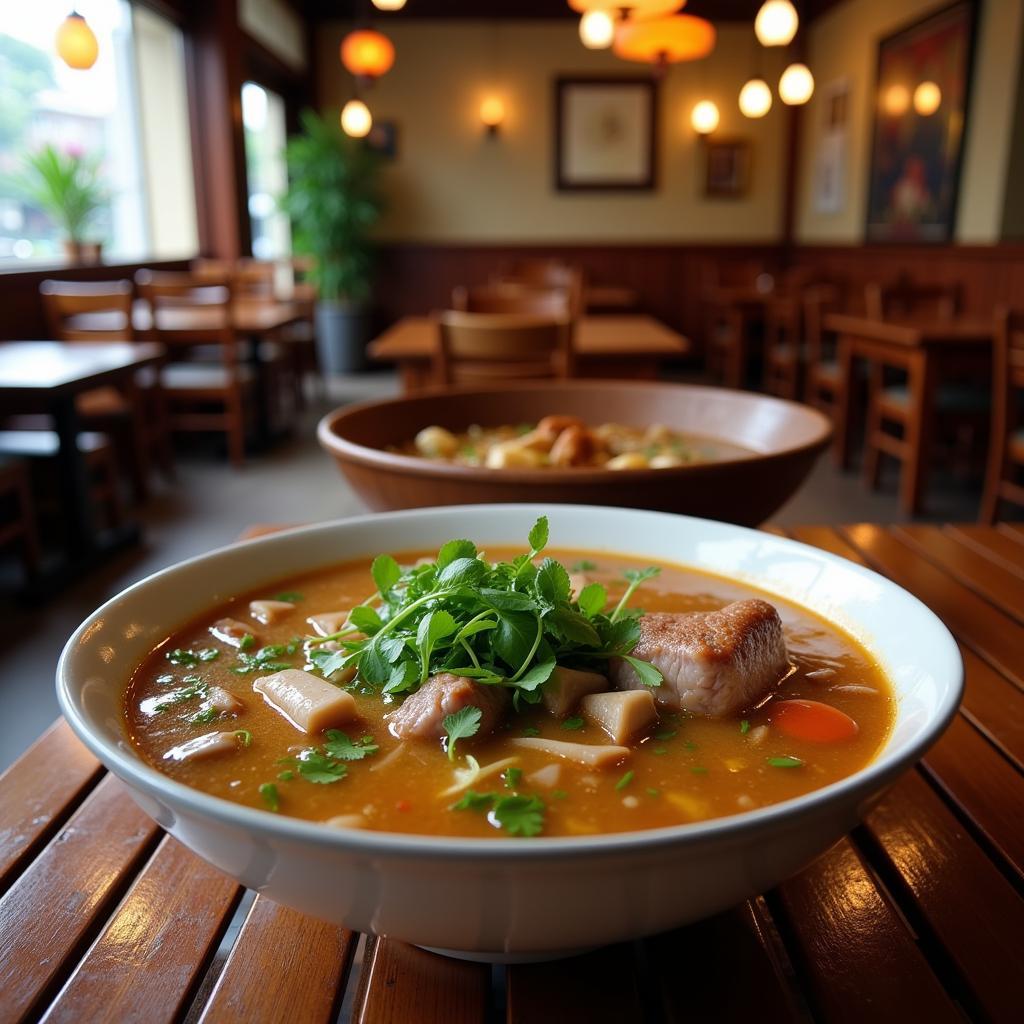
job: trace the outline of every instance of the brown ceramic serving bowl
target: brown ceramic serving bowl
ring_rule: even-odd
[[[673,512],[753,526],[767,519],[796,491],[829,441],[832,426],[820,412],[803,405],[753,393],[694,385],[647,382],[579,380],[575,381],[535,381],[462,390],[440,391],[349,406],[330,412],[319,424],[317,438],[370,509],[385,510],[455,504],[480,504],[530,501],[632,507]],[[422,427],[435,424],[459,433],[474,423],[487,426],[536,422],[548,414],[575,415],[591,425],[613,422],[636,426],[663,424],[673,429],[737,445],[752,452],[748,457],[672,468],[617,471],[602,469],[494,469],[460,466],[399,454],[386,449],[408,443]]]

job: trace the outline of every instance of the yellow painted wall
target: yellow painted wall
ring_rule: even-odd
[[[872,126],[871,96],[874,88],[878,40],[946,4],[948,0],[845,0],[810,25],[807,41],[809,63],[816,76],[819,88],[806,109],[801,145],[797,240],[804,243],[856,243],[863,240]],[[964,243],[988,243],[1000,240],[1024,20],[1024,0],[982,0],[968,113],[955,240]],[[850,117],[847,158],[847,197],[844,209],[834,214],[821,214],[814,209],[812,190],[814,161],[822,125],[822,86],[841,77],[850,82]]]
[[[386,240],[449,242],[775,241],[780,229],[786,111],[778,106],[761,122],[741,117],[735,99],[758,58],[769,81],[776,81],[782,66],[782,55],[757,48],[750,25],[723,28],[715,53],[707,61],[674,67],[661,87],[658,190],[648,193],[558,193],[553,187],[553,83],[557,74],[642,73],[644,68],[581,47],[574,21],[540,22],[421,21],[386,24],[384,17],[377,22],[396,43],[397,64],[366,96],[375,118],[395,120],[399,126],[399,159],[385,171],[390,207],[379,233]],[[689,125],[689,109],[702,95],[716,100],[723,115],[718,135],[750,138],[753,145],[752,189],[747,197],[734,200],[704,198],[700,143]],[[338,45],[349,26],[339,21],[320,28],[317,37],[321,105],[337,107],[350,95],[351,80],[338,61]],[[486,138],[477,115],[481,98],[492,89],[504,98],[508,116],[498,138]]]

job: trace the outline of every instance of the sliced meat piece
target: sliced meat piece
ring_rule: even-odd
[[[222,618],[209,627],[209,632],[216,638],[233,647],[240,648],[246,635],[252,635],[256,639],[252,629],[247,625],[231,618]]]
[[[275,600],[255,600],[250,602],[250,613],[253,618],[265,625],[273,624],[281,619],[295,608],[295,604],[291,602]]]
[[[771,604],[759,599],[747,599],[731,603],[719,611],[696,613],[653,613],[640,617],[641,637],[631,656],[651,663],[662,672],[665,680],[651,691],[658,704],[712,718],[727,717],[761,702],[790,670],[779,614]],[[618,689],[646,689],[628,662],[614,658],[610,664],[612,680]]]
[[[336,828],[364,828],[367,823],[366,817],[362,814],[356,813],[338,815],[325,820],[323,824],[329,827]]]
[[[562,769],[562,765],[558,763],[551,763],[533,772],[526,777],[526,781],[532,786],[552,789],[558,785],[560,780]]]
[[[266,702],[285,717],[298,729],[308,734],[342,725],[357,718],[356,702],[351,694],[312,674],[298,669],[286,669],[270,675],[258,678],[253,682],[253,689],[262,694]]]
[[[320,636],[330,636],[340,631],[348,617],[349,611],[342,611],[322,613],[317,615],[309,616],[306,621],[311,625],[314,631]]]
[[[607,690],[609,683],[606,677],[598,673],[557,667],[549,678],[543,685],[541,692],[543,705],[552,715],[563,717],[571,712],[585,695]]]
[[[468,678],[447,673],[442,673],[428,679],[420,689],[405,699],[400,707],[388,716],[390,733],[399,738],[441,739],[445,734],[443,719],[469,705],[479,708],[482,714],[477,735],[486,735],[494,730],[508,704],[509,696],[504,687],[482,684]]]
[[[510,745],[527,749],[537,750],[591,768],[604,768],[620,764],[630,756],[630,748],[617,745],[596,745],[547,739],[542,737],[517,737],[509,740]]]
[[[233,732],[213,732],[196,737],[170,749],[163,756],[163,760],[171,760],[180,762],[204,759],[219,754],[236,751],[242,747],[239,737]]]
[[[209,688],[207,692],[206,704],[222,714],[237,714],[244,710],[244,703],[222,687],[214,685]]]
[[[628,745],[657,721],[658,716],[653,695],[648,688],[643,691],[635,690],[589,694],[580,701],[580,708],[584,716],[599,725],[615,744]]]

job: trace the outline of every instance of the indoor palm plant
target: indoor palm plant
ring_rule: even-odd
[[[367,303],[370,296],[373,255],[369,233],[382,211],[377,185],[379,156],[361,140],[351,139],[342,132],[337,121],[306,110],[301,117],[303,132],[289,141],[286,150],[289,184],[282,206],[291,218],[295,252],[313,257],[311,277],[317,288],[316,330],[321,366],[327,374],[358,369],[362,364],[368,328]]]
[[[44,211],[65,232],[65,251],[70,261],[77,262],[85,258],[99,260],[100,242],[89,238],[89,230],[98,212],[107,202],[108,194],[102,183],[99,157],[70,150],[62,151],[48,144],[27,156],[20,182],[20,190],[26,200]]]

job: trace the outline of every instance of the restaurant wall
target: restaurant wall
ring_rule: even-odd
[[[800,155],[796,239],[803,244],[859,243],[863,241],[873,120],[871,99],[875,81],[878,40],[946,5],[949,0],[845,0],[812,22],[807,33],[808,60],[818,80],[815,95],[805,110]],[[1024,0],[979,0],[980,7],[954,240],[959,243],[978,244],[998,242],[1003,236],[1004,206],[1008,197],[1008,176],[1021,53]],[[826,214],[815,210],[813,192],[814,165],[822,131],[823,99],[829,83],[846,78],[850,89],[846,200],[840,212]]]
[[[395,66],[366,96],[376,119],[398,125],[398,157],[384,172],[389,207],[379,237],[390,242],[443,243],[490,242],[554,242],[776,241],[780,232],[787,111],[778,107],[761,121],[745,120],[737,110],[737,93],[760,59],[765,75],[778,77],[783,55],[758,49],[749,24],[722,27],[716,50],[707,61],[672,68],[660,88],[658,187],[649,193],[558,193],[553,185],[554,81],[559,74],[643,74],[643,66],[623,63],[608,52],[588,51],[579,43],[575,20],[498,22],[406,19],[385,26],[398,52]],[[703,147],[689,124],[690,109],[703,96],[717,101],[722,117],[718,137],[749,138],[754,150],[750,193],[740,199],[710,199],[703,196]],[[317,29],[320,105],[335,110],[351,95],[351,78],[340,65],[337,47],[351,24],[331,21]],[[482,97],[493,91],[503,98],[508,115],[497,136],[487,137],[477,114]]]

